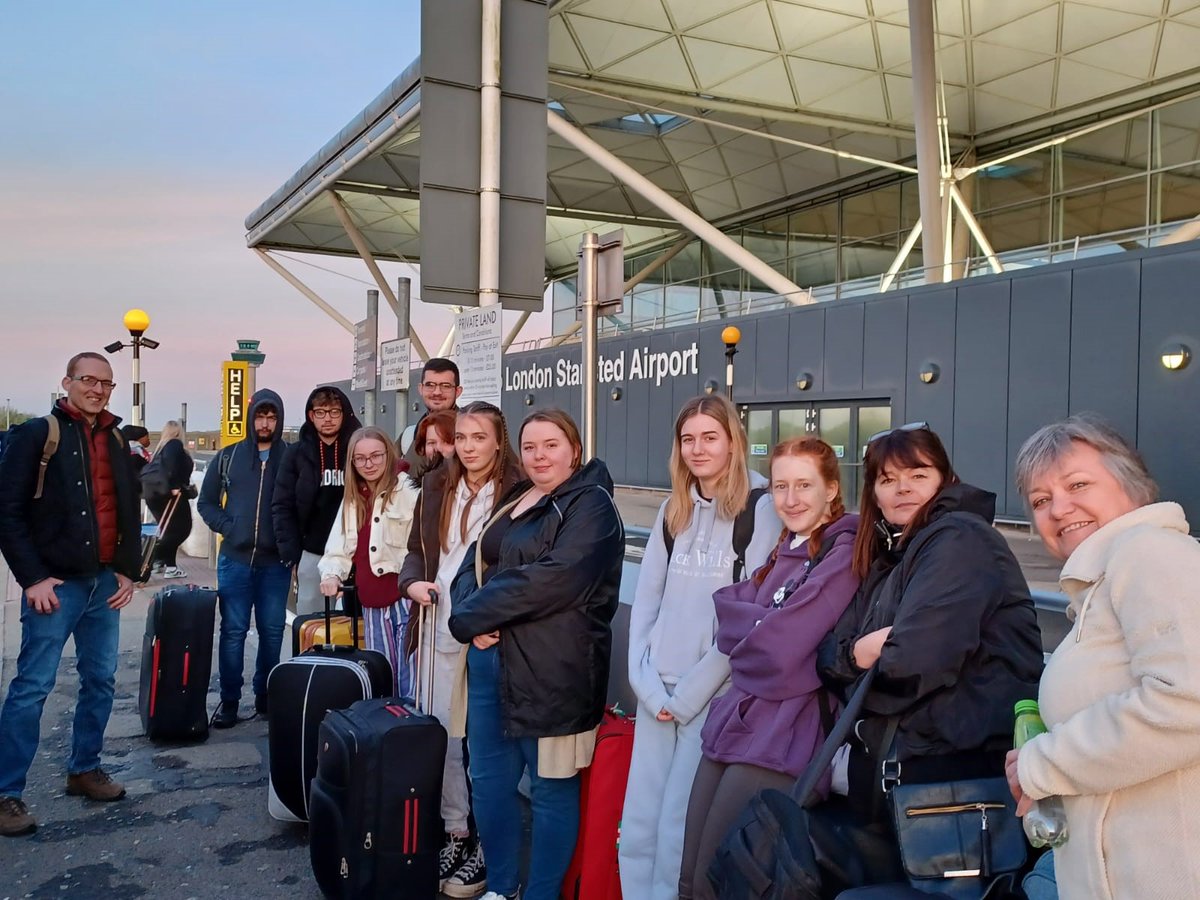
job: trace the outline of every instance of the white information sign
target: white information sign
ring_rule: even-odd
[[[500,406],[502,378],[502,324],[501,307],[497,305],[465,311],[456,317],[457,326],[454,359],[459,368],[463,392],[458,402],[459,406],[474,400],[484,400]]]
[[[351,390],[374,390],[375,386],[377,361],[377,335],[378,319],[373,317],[356,323],[353,364],[353,373],[351,383]]]
[[[410,341],[408,337],[384,342],[380,345],[381,355],[381,391],[409,390],[410,356]]]

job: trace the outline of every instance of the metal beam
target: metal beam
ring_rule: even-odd
[[[1003,266],[998,259],[993,248],[959,190],[956,184],[949,183],[950,195],[971,232],[987,258],[993,273],[998,274],[1004,271]]]
[[[354,324],[298,279],[281,264],[266,252],[257,247],[253,247],[254,252],[272,269],[320,309],[352,335],[356,334]]]
[[[1160,242],[1161,245],[1173,244],[1180,243],[1200,238],[1200,216],[1182,224]]]
[[[651,203],[748,272],[777,294],[787,297],[792,304],[801,305],[815,302],[810,292],[794,283],[712,225],[702,217],[681,203],[553,111],[547,108],[547,120],[550,130],[573,146]]]
[[[911,252],[922,231],[922,225],[919,218],[909,233],[881,282],[880,292],[886,292],[893,284],[901,267]]]
[[[945,259],[941,191],[942,168],[937,109],[936,60],[934,50],[934,29],[933,0],[908,0],[910,45],[912,68],[911,84],[918,168],[918,184],[921,220],[925,237],[922,243],[923,267],[926,281],[942,281]]]
[[[532,311],[526,310],[521,313],[518,320],[502,343],[501,352],[507,352],[509,348],[530,317]]]

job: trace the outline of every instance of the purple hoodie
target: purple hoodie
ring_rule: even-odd
[[[703,754],[724,764],[745,763],[798,777],[824,740],[819,707],[820,685],[815,666],[816,647],[838,620],[858,589],[859,580],[851,570],[854,543],[859,521],[857,514],[846,514],[826,529],[822,542],[833,542],[819,564],[810,570],[808,542],[791,549],[792,534],[784,535],[776,564],[759,587],[750,579],[718,590],[713,594],[718,622],[716,646],[731,659],[732,688],[714,700],[702,733]],[[773,607],[773,597],[789,580],[797,584],[778,609]]]

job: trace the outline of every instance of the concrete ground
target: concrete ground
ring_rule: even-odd
[[[0,840],[0,898],[81,898],[85,900],[123,900],[136,897],[201,898],[287,897],[296,900],[321,897],[309,870],[306,828],[274,821],[267,815],[267,728],[264,720],[249,720],[227,731],[212,731],[208,740],[200,745],[152,744],[143,737],[137,706],[141,644],[149,597],[164,584],[154,581],[123,611],[115,708],[106,735],[104,765],[127,786],[128,798],[114,804],[94,804],[64,795],[64,781],[77,683],[73,646],[69,644],[59,672],[58,686],[47,701],[43,717],[41,746],[31,770],[25,799],[42,827],[31,837]],[[20,642],[19,591],[0,559],[0,648],[0,682],[5,688],[13,675]],[[1003,530],[1034,587],[1054,590],[1057,572],[1035,536],[1018,529]],[[665,493],[622,489],[617,500],[628,525],[650,528]],[[211,586],[216,579],[206,560],[179,557],[192,583]],[[253,632],[247,643],[247,677],[251,673],[257,645]],[[216,708],[216,692],[209,695],[209,709]]]

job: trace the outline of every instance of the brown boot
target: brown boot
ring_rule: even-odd
[[[101,767],[86,772],[68,775],[66,787],[66,793],[71,796],[85,796],[93,801],[108,802],[118,800],[124,797],[126,792],[124,786],[114,781]]]
[[[0,797],[0,835],[11,837],[26,835],[34,832],[37,827],[37,822],[28,812],[27,808],[20,798],[12,797]]]

